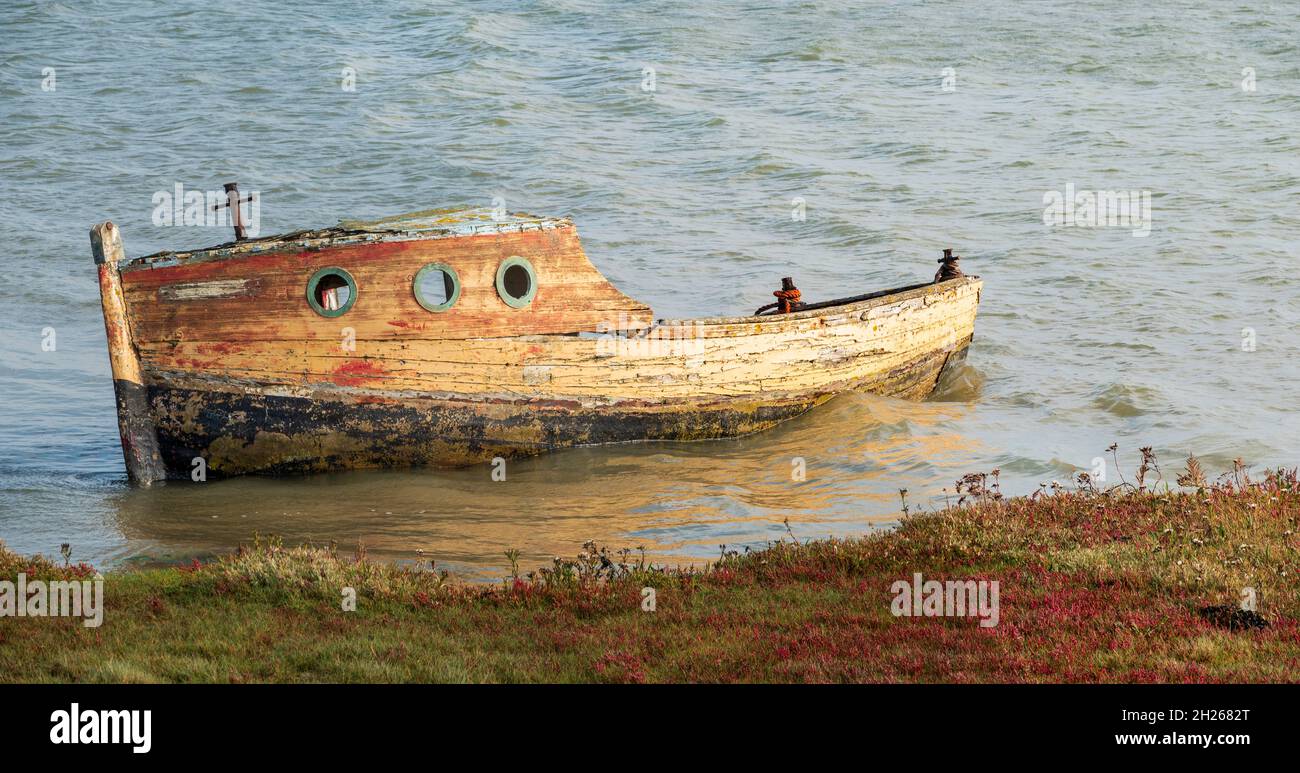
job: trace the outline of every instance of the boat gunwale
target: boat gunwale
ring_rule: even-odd
[[[655,327],[677,327],[693,325],[724,325],[798,321],[867,310],[881,306],[925,296],[971,284],[983,284],[980,276],[967,275],[939,282],[921,283],[819,302],[797,312],[778,314],[661,319],[656,321]]]

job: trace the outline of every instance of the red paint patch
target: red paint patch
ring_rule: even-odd
[[[207,360],[195,358],[177,358],[175,361],[177,365],[181,367],[199,371],[204,371],[217,368],[219,360]]]
[[[356,360],[341,365],[333,371],[332,382],[342,386],[360,386],[371,379],[380,378],[386,376],[386,371],[375,362],[368,360]]]
[[[225,256],[220,255],[169,266],[160,266],[147,269],[131,268],[121,274],[123,285],[142,287],[154,287],[181,282],[226,278],[243,278],[264,273],[278,273],[288,271],[304,271],[303,283],[311,270],[328,265],[356,266],[384,261],[428,243],[418,241],[414,242],[385,242],[323,247],[318,250],[302,250],[291,244],[267,251]]]

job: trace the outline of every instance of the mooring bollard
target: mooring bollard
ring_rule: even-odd
[[[960,256],[953,255],[953,248],[945,248],[943,251],[943,257],[937,261],[941,264],[940,268],[936,273],[934,281],[936,283],[965,276],[959,266]]]
[[[93,257],[97,265],[103,312],[116,400],[120,436],[128,475],[133,482],[146,485],[165,478],[165,469],[160,455],[155,426],[149,408],[147,390],[143,383],[139,358],[132,339],[118,265],[125,256],[119,229],[110,221],[93,226],[90,232]]]

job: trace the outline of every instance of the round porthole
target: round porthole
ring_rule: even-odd
[[[531,263],[523,257],[515,256],[508,258],[500,264],[496,273],[496,288],[501,299],[510,306],[516,308],[524,308],[531,303],[537,293],[537,280],[535,271]]]
[[[312,275],[307,284],[307,300],[314,311],[325,317],[339,317],[348,311],[354,304],[357,296],[357,286],[352,276],[344,269],[337,267],[326,267],[318,270]]]
[[[440,263],[431,263],[418,270],[413,283],[413,292],[418,303],[427,310],[433,312],[443,312],[454,306],[460,296],[461,286],[458,276],[454,269],[448,265]]]

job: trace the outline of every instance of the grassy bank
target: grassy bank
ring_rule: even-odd
[[[1300,498],[1294,470],[1251,482],[1240,470],[1211,484],[1194,468],[1184,474],[1185,491],[1156,493],[1130,484],[1102,493],[1083,476],[1076,490],[1046,489],[1033,497],[1001,499],[994,476],[968,476],[947,510],[907,515],[897,530],[861,539],[779,543],[754,553],[728,552],[706,570],[662,570],[634,555],[610,553],[589,545],[581,557],[490,586],[464,585],[428,568],[395,567],[324,549],[286,547],[265,540],[211,564],[107,574],[104,625],[87,629],[78,619],[0,617],[0,679],[11,681],[649,681],[1292,681],[1300,674],[1300,592],[1297,588]],[[891,585],[918,572],[927,579],[999,581],[999,624],[984,628],[972,617],[895,617]],[[91,569],[0,551],[0,579],[84,577]],[[1236,612],[1246,587],[1255,589],[1259,616]],[[655,587],[655,612],[642,611],[644,587]],[[341,609],[347,587],[356,590],[356,611]]]

